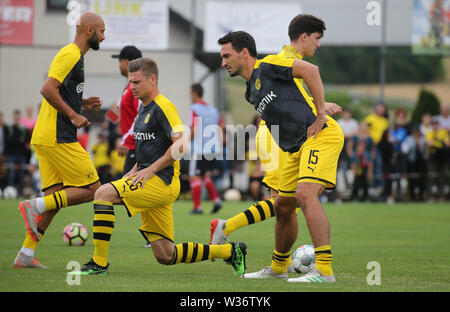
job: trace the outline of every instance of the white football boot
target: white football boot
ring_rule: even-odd
[[[327,276],[320,273],[317,269],[313,269],[312,271],[300,277],[292,278],[290,278],[286,281],[291,282],[296,282],[315,283],[325,283],[336,282],[335,276],[333,275]]]
[[[261,270],[256,272],[243,274],[241,277],[243,278],[250,279],[285,279],[289,278],[287,273],[282,273],[278,274],[273,272],[272,268],[268,265],[267,267]]]
[[[21,251],[19,251],[17,256],[14,261],[13,266],[15,268],[35,268],[46,269],[49,268],[39,263],[35,256],[28,256],[24,253]]]
[[[210,245],[220,245],[227,241],[228,240],[228,236],[224,234],[223,229],[227,221],[228,220],[219,219],[215,219],[210,222],[211,226],[210,230],[211,232],[211,236]]]

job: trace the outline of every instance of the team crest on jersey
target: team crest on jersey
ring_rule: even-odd
[[[255,81],[255,88],[258,90],[260,90],[261,87],[261,83],[259,79],[257,78]]]
[[[92,171],[88,169],[87,172],[87,178],[88,180],[92,180],[94,176],[94,175],[93,171]]]
[[[144,122],[146,125],[149,121],[150,117],[150,113],[148,113],[145,118]]]

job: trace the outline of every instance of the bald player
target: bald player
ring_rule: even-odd
[[[20,202],[19,209],[24,219],[27,230],[25,240],[13,264],[15,268],[47,268],[38,262],[34,254],[38,244],[52,220],[60,208],[92,201],[96,190],[100,187],[99,179],[95,168],[89,155],[77,141],[77,129],[90,125],[88,119],[81,114],[81,108],[98,111],[102,103],[100,97],[90,97],[83,100],[84,78],[84,56],[89,49],[98,50],[101,42],[105,39],[105,25],[103,19],[97,14],[88,12],[83,14],[77,22],[75,38],[73,42],[61,48],[54,58],[49,68],[48,75],[42,87],[41,92],[43,98],[38,119],[33,132],[31,141],[38,158],[44,196],[37,198]]]

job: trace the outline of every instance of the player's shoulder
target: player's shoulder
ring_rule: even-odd
[[[77,45],[73,44],[75,43],[71,43],[69,44],[68,44],[63,47],[58,51],[57,56],[70,56],[78,58],[82,57],[81,56],[81,52]]]
[[[175,114],[177,114],[177,110],[176,107],[168,98],[161,94],[159,94],[155,97],[154,101],[159,109],[159,111],[160,111],[166,115]]]
[[[278,66],[288,67],[292,67],[295,59],[291,58],[286,58],[281,55],[277,54],[272,54],[274,55],[268,55],[261,59],[257,60],[255,64],[255,68],[263,67]]]

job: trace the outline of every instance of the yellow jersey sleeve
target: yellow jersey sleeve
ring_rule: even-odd
[[[159,119],[166,135],[169,139],[175,134],[181,132],[185,130],[180,118],[177,110],[174,104],[167,99],[167,98],[160,94],[154,100],[160,108],[162,113],[161,116],[157,116]]]
[[[72,43],[62,48],[57,54],[54,58],[50,66],[48,76],[53,78],[57,80],[61,83],[63,83],[67,76],[71,71],[75,65],[80,59],[81,53],[79,49],[76,45]]]

